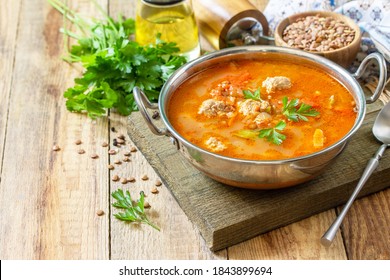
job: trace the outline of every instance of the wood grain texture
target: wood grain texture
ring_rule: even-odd
[[[327,228],[332,222],[334,218],[334,210],[329,210],[292,224],[275,230],[228,248],[228,253],[229,259],[243,259],[254,260],[258,259],[301,260],[316,260],[320,259],[343,260],[347,258],[344,248],[343,240],[340,231],[337,235],[331,248],[326,248],[321,245],[318,238],[325,232]]]
[[[93,152],[100,153],[96,144],[99,138],[107,138],[107,130],[102,119],[95,123],[82,116],[69,113],[65,108],[62,94],[66,87],[77,73],[59,59],[62,49],[62,41],[58,31],[62,24],[62,16],[44,1],[22,1],[19,24],[23,27],[19,30],[15,49],[16,53],[6,138],[4,150],[3,169],[0,186],[1,227],[0,232],[1,258],[24,259],[108,259],[108,216],[96,217],[96,208],[107,208],[108,201],[106,164],[93,160],[88,156]],[[73,143],[80,136],[87,145],[83,147],[87,153],[82,157],[76,153],[77,149]],[[57,152],[52,152],[53,144],[58,144],[62,149]],[[101,158],[107,162],[107,155],[101,154]]]
[[[0,173],[1,175],[3,160],[3,153],[8,115],[9,97],[10,99],[11,90],[12,76],[14,64],[16,37],[18,32],[18,27],[21,1],[7,1],[6,3],[2,3],[2,7],[0,10],[0,83]]]
[[[390,235],[389,231],[390,227],[390,189],[386,190],[372,195],[372,196],[360,199],[355,202],[349,211],[345,219],[341,229],[344,239],[348,258],[355,260],[374,260],[379,259],[390,260]]]

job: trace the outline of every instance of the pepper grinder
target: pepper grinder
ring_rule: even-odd
[[[268,36],[269,29],[268,22],[263,14],[247,0],[236,0],[232,1],[220,0],[196,0],[192,2],[197,16],[197,20],[200,31],[210,44],[216,49],[220,49],[232,46],[245,45],[254,45],[263,44],[268,45],[273,44],[273,38]]]

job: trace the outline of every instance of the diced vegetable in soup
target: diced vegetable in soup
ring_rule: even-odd
[[[190,142],[208,151],[229,157],[253,160],[272,160],[299,157],[326,148],[339,140],[353,127],[356,117],[355,102],[353,97],[341,83],[321,70],[288,62],[290,61],[262,60],[241,60],[218,64],[199,73],[185,81],[171,96],[168,107],[168,118],[175,130]]]

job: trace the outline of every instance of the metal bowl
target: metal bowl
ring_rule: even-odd
[[[386,74],[386,67],[384,58],[379,53],[374,53],[366,57],[359,68],[353,75],[335,63],[323,57],[295,49],[270,46],[246,46],[242,47],[235,47],[216,51],[200,57],[184,65],[174,73],[170,77],[161,90],[158,104],[151,104],[139,88],[135,88],[133,92],[139,109],[145,119],[148,126],[154,134],[169,136],[181,154],[188,159],[190,163],[206,175],[220,182],[237,187],[257,189],[273,189],[293,186],[307,181],[322,173],[329,164],[343,151],[349,140],[361,126],[366,112],[366,103],[372,103],[377,99],[385,86]],[[271,56],[276,59],[291,60],[298,63],[320,69],[328,73],[343,84],[353,96],[357,105],[357,116],[353,127],[342,139],[330,146],[317,152],[304,156],[282,160],[246,160],[222,156],[203,149],[195,145],[184,138],[173,128],[167,115],[168,103],[178,86],[190,77],[217,63],[240,59],[255,59],[264,55]],[[376,60],[379,66],[379,82],[375,93],[370,97],[366,99],[361,87],[356,79],[362,76],[367,65],[372,59]],[[158,108],[165,128],[157,128],[148,112],[147,108],[154,109]]]

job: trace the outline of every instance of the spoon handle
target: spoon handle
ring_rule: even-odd
[[[333,223],[321,238],[321,244],[327,247],[331,245],[334,238],[343,220],[352,204],[358,195],[360,191],[378,165],[381,158],[388,145],[386,144],[382,144],[373,157],[369,160],[367,165],[358,183],[351,196],[347,202],[338,216]]]

